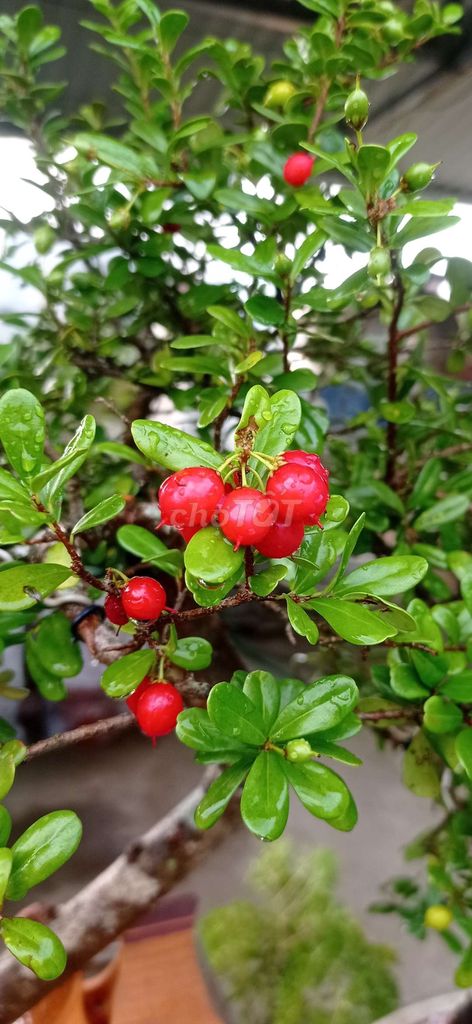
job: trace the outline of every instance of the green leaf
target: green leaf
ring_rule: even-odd
[[[251,832],[260,838],[269,841],[277,839],[284,831],[288,816],[289,806],[288,784],[284,773],[283,760],[277,753],[270,751],[262,751],[255,760],[246,779],[241,800],[241,815],[244,822]]]
[[[232,797],[239,787],[247,774],[251,763],[251,759],[243,758],[224,770],[220,776],[212,783],[197,807],[195,813],[195,822],[198,828],[205,829],[212,827],[225,811]]]
[[[22,900],[31,888],[48,878],[67,862],[77,849],[82,836],[82,825],[77,815],[72,810],[56,810],[38,819],[20,836],[12,847],[13,859],[12,869],[7,891],[7,899]]]
[[[0,908],[1,908],[9,879],[12,865],[12,851],[4,847],[0,847]]]
[[[127,445],[119,442],[109,441],[103,441],[93,445],[90,453],[91,457],[97,454],[111,455],[128,462],[134,462],[140,465],[146,465],[146,461],[143,456]]]
[[[233,310],[225,306],[213,305],[208,307],[207,311],[209,315],[225,325],[230,331],[241,337],[250,338],[251,330],[248,324]]]
[[[269,595],[273,591],[277,585],[288,573],[288,569],[286,565],[272,565],[267,569],[251,577],[249,582],[251,589],[256,595],[264,597]]]
[[[241,568],[244,558],[244,549],[235,551],[231,542],[216,527],[210,526],[198,531],[191,539],[184,552],[184,561],[187,571],[193,576],[204,581],[209,584],[220,584],[235,574]]]
[[[300,399],[293,391],[281,390],[270,399],[270,419],[258,432],[255,447],[257,451],[274,456],[288,449],[300,424],[301,414],[301,408]]]
[[[47,700],[57,702],[63,700],[67,697],[67,691],[62,678],[52,674],[44,667],[37,652],[37,645],[36,634],[34,630],[27,632],[25,644],[25,651],[26,665],[30,675],[41,695]]]
[[[387,143],[387,149],[389,150],[391,157],[391,166],[394,167],[411,148],[416,143],[418,136],[414,133],[404,133]]]
[[[271,401],[268,393],[265,388],[260,385],[254,385],[248,391],[245,399],[243,408],[239,422],[236,428],[236,434],[247,426],[252,419],[259,428],[267,423],[272,419],[271,405]]]
[[[55,591],[60,584],[70,577],[71,573],[70,568],[53,564],[26,564],[7,569],[0,573],[0,611],[16,611],[30,608],[39,600],[48,596]]]
[[[171,53],[178,39],[187,26],[189,21],[189,16],[184,11],[176,10],[168,10],[161,17],[158,27],[158,33],[162,48],[167,54]]]
[[[350,593],[354,593],[378,596],[401,594],[417,585],[428,571],[428,563],[422,557],[405,555],[382,557],[363,564],[338,583],[334,589],[335,596],[345,596]]]
[[[75,677],[82,670],[83,662],[80,647],[73,639],[70,621],[64,613],[59,610],[42,618],[34,634],[35,638],[35,653],[48,673],[63,678]]]
[[[424,732],[420,729],[416,734],[405,753],[403,763],[403,780],[405,784],[415,795],[426,798],[435,799],[440,795],[440,781],[434,752]]]
[[[256,321],[266,325],[276,326],[280,327],[284,323],[285,317],[285,312],[283,307],[276,299],[260,294],[252,297],[245,305],[246,312]]]
[[[297,249],[294,256],[290,273],[290,278],[293,283],[307,263],[311,260],[315,253],[319,251],[326,239],[325,233],[319,230],[316,230],[307,236]]]
[[[318,642],[319,636],[319,631],[317,625],[304,610],[301,605],[293,601],[290,597],[286,597],[286,604],[289,621],[294,631],[300,635],[305,637],[310,643],[314,645]]]
[[[313,761],[309,761],[304,764],[294,764],[284,759],[283,767],[286,777],[301,802],[309,813],[320,819],[329,821],[341,817],[348,808],[350,796],[348,788],[342,779],[329,768]]]
[[[207,708],[210,719],[224,735],[229,737],[233,740],[253,746],[261,746],[265,741],[267,735],[264,728],[264,722],[255,705],[244,693],[235,686],[229,683],[218,683],[210,692],[207,704]]]
[[[155,659],[155,653],[151,650],[144,650],[125,655],[107,667],[102,675],[101,686],[108,696],[115,698],[121,698],[126,697],[133,692],[151,668]]]
[[[46,486],[44,490],[44,501],[50,508],[55,498],[62,494],[65,485],[71,477],[75,475],[86,459],[95,437],[96,426],[94,416],[86,415],[81,422],[76,432],[67,445],[61,457],[54,464],[56,472],[54,476]]]
[[[185,574],[185,584],[187,588],[191,593],[196,603],[201,607],[213,607],[219,604],[242,579],[241,567],[223,583],[219,585],[208,585],[203,581],[198,579],[187,571]]]
[[[350,766],[358,766],[362,764],[362,760],[349,750],[339,745],[323,739],[316,736],[313,741],[313,748],[316,753],[326,757],[330,757],[343,763]]]
[[[216,469],[222,464],[223,457],[209,444],[184,432],[158,421],[136,420],[132,425],[132,435],[137,447],[149,460],[174,471],[193,466],[204,466]]]
[[[10,837],[12,826],[12,820],[7,808],[0,804],[0,845],[4,846],[7,844]]]
[[[349,642],[358,645],[371,645],[381,643],[386,639],[396,635],[397,629],[384,619],[381,614],[369,610],[350,601],[333,598],[317,598],[310,601],[308,606],[318,612],[328,623],[336,633]]]
[[[432,507],[421,513],[414,523],[414,528],[418,531],[432,532],[445,524],[456,520],[462,517],[469,508],[470,500],[466,494],[451,494],[446,497],[437,501]]]
[[[345,832],[352,831],[358,820],[358,813],[356,804],[351,794],[350,795],[349,803],[345,812],[337,818],[330,819],[329,824],[338,830]]]
[[[4,918],[0,924],[0,933],[7,948],[18,961],[27,967],[43,981],[51,981],[59,977],[64,971],[67,960],[66,952],[59,938],[45,925],[27,918]]]
[[[461,672],[449,677],[445,683],[441,685],[441,693],[453,700],[467,704],[472,703],[472,669]]]
[[[89,158],[96,159],[103,164],[121,172],[125,180],[135,180],[139,182],[156,176],[158,169],[153,160],[148,156],[138,152],[130,147],[107,135],[83,132],[76,135],[72,141],[77,150]]]
[[[154,566],[165,572],[175,576],[180,575],[182,564],[182,554],[175,550],[168,549],[164,543],[150,531],[143,527],[132,525],[123,525],[117,531],[117,539],[122,548],[131,553],[138,556],[144,563]]]
[[[43,16],[39,7],[35,5],[30,5],[23,8],[18,14],[16,22],[19,46],[22,50],[27,51],[31,43],[42,28],[43,22]]]
[[[374,194],[385,179],[391,164],[391,154],[387,148],[381,146],[368,144],[360,146],[357,152],[357,162],[361,187],[365,190],[368,196]]]
[[[463,718],[462,714],[457,706],[444,699],[442,696],[434,695],[427,700],[424,705],[424,726],[430,733],[437,734],[450,733],[458,730],[463,722]]]
[[[456,740],[455,749],[460,762],[470,780],[472,780],[472,728],[470,727],[460,732]]]
[[[424,464],[419,473],[416,480],[408,502],[408,509],[414,509],[423,506],[429,498],[433,496],[438,486],[442,470],[442,462],[437,458],[431,458]]]
[[[472,984],[472,943],[466,950],[462,957],[454,976],[454,981],[457,986],[463,988],[469,988]],[[444,13],[445,8],[443,8]]]
[[[116,516],[122,511],[126,504],[125,499],[117,495],[105,499],[84,515],[75,525],[72,531],[73,536],[103,524]]]
[[[10,790],[13,784],[15,776],[15,764],[12,757],[0,758],[0,800],[6,796]]]
[[[29,493],[25,486],[15,479],[9,472],[0,467],[0,502],[4,500],[23,503],[27,505],[31,505]]]
[[[325,591],[327,593],[334,589],[339,579],[343,577],[357,543],[357,541],[363,529],[365,520],[365,512],[361,514],[352,527],[349,533],[344,546],[340,562],[337,570]]]
[[[280,713],[271,730],[271,737],[274,741],[287,740],[330,729],[341,721],[356,704],[358,697],[358,691],[355,683],[349,676],[335,675],[321,678],[311,685],[304,688]]]
[[[261,670],[257,670],[247,674],[243,687],[243,691],[256,707],[264,728],[265,734],[269,734],[279,712],[281,691],[280,683],[269,673]]]
[[[253,748],[223,734],[210,719],[206,710],[199,708],[190,708],[180,713],[177,720],[176,733],[179,740],[184,744],[205,757],[205,762],[228,763],[233,763],[240,759],[242,755],[249,756],[255,753]]]
[[[9,462],[21,478],[28,478],[38,470],[42,460],[45,434],[44,413],[40,404],[32,393],[22,388],[18,388],[5,392],[0,400],[0,439]]]
[[[206,639],[199,637],[184,637],[178,639],[176,646],[172,651],[168,650],[167,655],[168,659],[174,664],[190,671],[198,671],[206,668],[211,664],[213,651],[212,646]]]

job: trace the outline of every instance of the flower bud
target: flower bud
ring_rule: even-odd
[[[369,109],[369,100],[367,95],[361,88],[357,87],[349,94],[346,100],[344,110],[346,121],[357,131],[361,131],[367,122]]]
[[[280,253],[275,257],[274,266],[276,273],[282,277],[288,276],[292,267],[292,263],[285,253]]]
[[[313,752],[308,741],[304,739],[293,739],[288,742],[286,748],[286,756],[289,761],[294,762],[304,762],[308,760],[313,756]]]

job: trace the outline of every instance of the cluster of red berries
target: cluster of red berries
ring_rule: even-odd
[[[184,708],[183,700],[179,692],[173,684],[164,680],[154,681],[146,675],[135,691],[127,698],[126,703],[132,713],[135,717],[142,732],[153,740],[172,732],[176,725],[178,715]]]
[[[278,558],[287,557],[300,546],[306,525],[320,525],[319,518],[325,511],[329,496],[328,473],[317,455],[301,451],[287,451],[281,457],[282,463],[269,477],[265,492],[252,487],[225,485],[221,476],[213,469],[202,467],[190,467],[173,474],[161,486],[158,497],[163,524],[171,525],[179,531],[186,542],[201,529],[214,522],[237,549],[242,546],[254,546],[265,557]]]
[[[284,164],[283,173],[284,180],[290,185],[297,187],[303,186],[311,175],[316,157],[311,155],[306,152],[301,151],[291,155]]]

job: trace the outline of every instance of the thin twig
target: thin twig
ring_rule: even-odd
[[[402,330],[404,331],[397,332],[397,341],[399,342],[424,330],[426,330],[438,325],[438,321],[432,320],[425,320],[415,326]],[[451,311],[451,316],[472,309],[472,303],[466,303]]]
[[[392,312],[392,316],[389,329],[388,346],[388,401],[394,403],[397,398],[397,379],[398,345],[399,336],[398,329],[398,322],[402,311],[404,299],[404,288],[401,276],[398,272],[395,279],[397,292]],[[393,484],[395,475],[397,424],[389,421],[387,429],[387,442],[388,454],[386,470],[386,481],[389,485]]]

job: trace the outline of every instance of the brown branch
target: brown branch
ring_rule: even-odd
[[[232,409],[240,390],[242,383],[242,378],[238,378],[236,382],[233,386],[227,402],[225,406],[214,422],[213,428],[214,434],[214,446],[218,452],[221,450],[221,436],[222,428]]]
[[[124,713],[81,726],[75,729],[56,734],[29,746],[27,751],[26,760],[30,761],[47,754],[91,740],[106,737],[112,737],[130,729],[136,724],[135,718],[128,713]]]
[[[423,458],[415,462],[415,466],[419,468],[422,466],[432,458],[449,458],[459,454],[466,453],[472,450],[472,443],[464,442],[459,444],[450,446],[443,449],[439,449],[429,454]]]
[[[321,89],[316,105],[313,118],[309,127],[307,135],[307,139],[310,143],[312,141],[321,122],[323,115],[329,92],[330,84],[330,80],[326,79]]]
[[[418,713],[416,709],[404,708],[406,709],[389,709],[367,712],[357,711],[356,713],[357,717],[363,721],[370,722],[368,721],[376,722],[388,719],[388,720],[415,719],[418,717]]]
[[[70,556],[71,560],[71,574],[76,575],[89,585],[102,591],[108,593],[108,588],[104,582],[86,570],[81,558],[75,547],[71,542],[68,534],[58,522],[51,522],[49,527],[56,537],[58,541],[63,544]],[[33,497],[34,504],[38,511],[42,513],[47,513],[47,509],[40,501]]]
[[[399,342],[424,330],[426,330],[438,325],[438,322],[433,320],[425,320],[415,326],[406,329],[397,333],[397,341]],[[472,303],[466,303],[451,311],[451,316],[456,315],[462,312],[466,312],[472,308]]]
[[[395,402],[397,398],[397,379],[398,345],[399,336],[398,329],[398,322],[402,311],[404,299],[404,288],[400,273],[396,273],[396,286],[397,292],[392,312],[392,316],[389,329],[388,344],[388,402]],[[394,482],[395,473],[397,424],[389,421],[387,429],[387,444],[388,454],[386,470],[386,482],[391,486]]]
[[[131,847],[75,896],[48,913],[51,926],[64,943],[68,956],[67,973],[52,984],[41,981],[7,954],[0,956],[0,1024],[11,1024],[66,977],[82,967],[95,955],[113,941],[159,898],[190,872],[209,851],[223,840],[239,818],[230,811],[209,831],[198,831],[193,823],[194,810],[204,795],[214,774],[207,773],[201,783],[163,819],[133,843]]]

